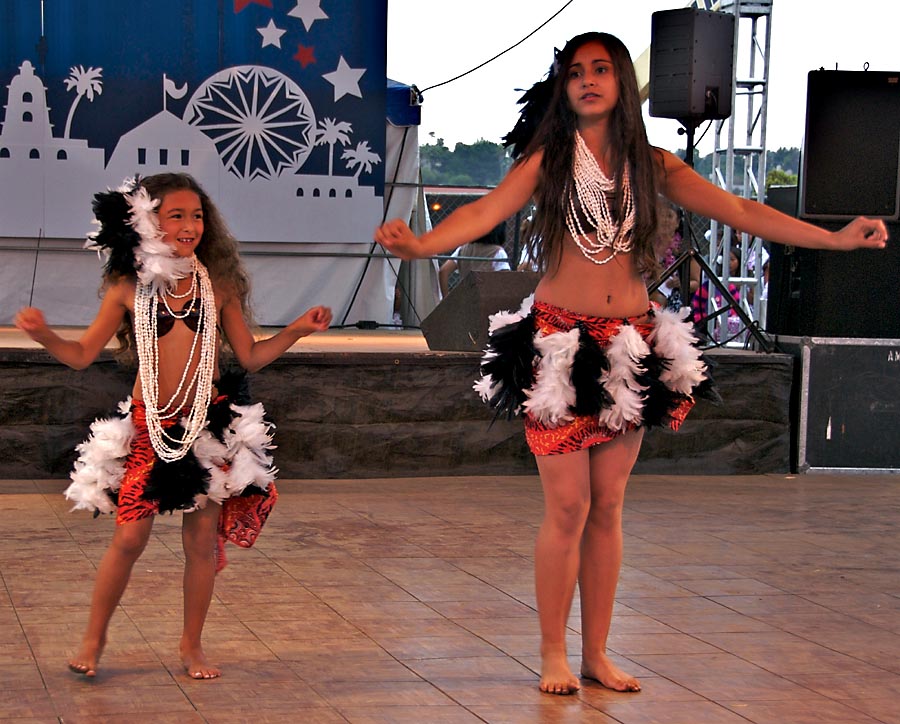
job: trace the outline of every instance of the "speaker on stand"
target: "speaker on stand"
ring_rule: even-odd
[[[649,111],[651,116],[690,121],[696,126],[699,121],[728,118],[732,111],[735,18],[733,14],[686,8],[652,13],[651,27]]]
[[[653,12],[651,30],[649,112],[651,116],[677,119],[682,124],[686,140],[685,162],[693,167],[695,130],[702,121],[728,118],[732,111],[735,16],[729,13],[705,11],[693,8]],[[711,313],[697,324],[702,324],[711,318],[733,311],[751,333],[763,349],[770,349],[771,345],[710,266],[700,251],[691,231],[690,214],[685,210],[683,227],[688,230],[686,250],[647,288],[651,293],[677,273],[682,280],[688,279],[691,262],[697,263],[709,284],[715,286],[725,303],[720,310]]]

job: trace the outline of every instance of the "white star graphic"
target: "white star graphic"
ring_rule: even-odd
[[[286,30],[278,28],[274,23],[274,21],[270,19],[269,24],[265,27],[256,29],[262,36],[262,47],[273,45],[280,49],[281,47],[281,37],[285,34]]]
[[[315,20],[321,20],[328,19],[327,14],[321,9],[320,4],[321,0],[297,0],[297,4],[295,8],[288,12],[288,16],[300,18],[308,32]]]
[[[356,69],[352,68],[348,65],[343,56],[340,56],[338,66],[336,70],[332,72],[323,74],[323,78],[333,84],[334,88],[334,102],[348,94],[362,98],[362,94],[359,88],[359,80],[366,71],[366,68]]]

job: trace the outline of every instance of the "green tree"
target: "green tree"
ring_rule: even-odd
[[[442,138],[438,138],[434,144],[425,144],[420,146],[420,164],[423,182],[427,184],[441,184],[449,166],[452,153],[445,145]]]
[[[782,147],[774,151],[767,151],[767,168],[774,169],[780,169],[787,173],[795,176],[799,173],[800,165],[800,149],[795,147],[789,148]]]
[[[768,189],[772,186],[793,186],[798,184],[798,176],[794,174],[785,171],[779,168],[775,168],[767,171],[765,187]]]
[[[483,140],[470,144],[457,143],[452,153],[445,145],[443,139],[438,138],[434,144],[425,144],[420,147],[420,159],[423,181],[428,184],[439,185],[494,186],[498,184],[509,167],[510,163],[503,147],[499,144]]]

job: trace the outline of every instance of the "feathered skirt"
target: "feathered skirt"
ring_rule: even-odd
[[[697,396],[717,398],[690,322],[679,313],[652,307],[646,314],[631,318],[601,318],[569,311],[528,297],[518,312],[500,312],[490,317],[489,342],[481,363],[481,377],[473,387],[500,417],[523,413],[527,444],[534,455],[564,454],[606,442],[625,432],[642,427],[664,426],[677,431],[693,406]]]
[[[87,439],[76,448],[79,454],[70,477],[72,481],[64,495],[74,503],[73,510],[82,509],[116,515],[117,524],[132,522],[160,513],[197,511],[211,501],[222,505],[219,523],[219,569],[225,565],[224,544],[226,540],[246,548],[253,545],[278,497],[274,482],[277,471],[270,455],[273,425],[266,419],[262,403],[250,404],[244,375],[224,375],[217,385],[221,394],[208,407],[206,426],[197,437],[188,454],[178,461],[168,463],[159,459],[151,444],[143,401],[127,400],[119,404],[117,416],[93,421]],[[180,422],[174,418],[166,427],[175,438],[180,436]]]

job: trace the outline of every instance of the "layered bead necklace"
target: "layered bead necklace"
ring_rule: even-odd
[[[184,457],[205,425],[215,372],[217,315],[212,285],[206,267],[193,256],[190,288],[183,294],[170,293],[166,287],[158,290],[155,285],[138,283],[136,287],[134,324],[140,375],[148,429],[152,446],[161,460],[171,463]],[[184,319],[198,309],[197,325],[187,359],[178,386],[168,401],[163,404],[159,404],[159,360],[158,311],[160,299],[168,312],[174,319]],[[171,436],[162,423],[184,414],[183,435]],[[175,299],[191,299],[179,310],[173,310],[169,304],[168,295]],[[198,360],[189,378],[189,372],[197,354]]]
[[[575,193],[570,195],[566,218],[568,231],[585,257],[594,263],[600,265],[608,263],[619,253],[627,253],[633,249],[634,203],[627,162],[623,171],[623,193],[621,223],[616,220],[610,208],[608,199],[615,193],[615,180],[607,177],[590,151],[580,133],[576,131],[573,170]],[[585,230],[585,224],[596,229],[595,239],[591,237],[590,232]],[[612,252],[602,258],[598,255],[606,252]]]

